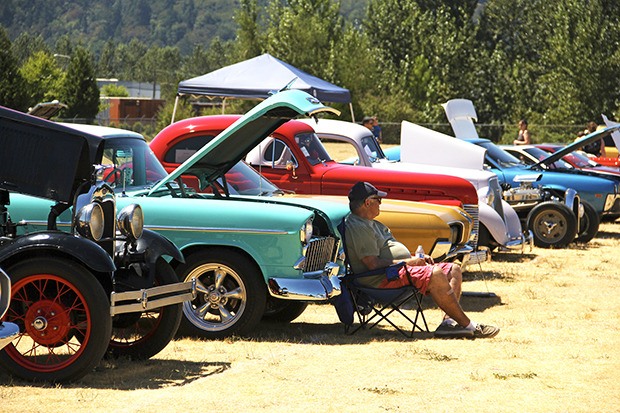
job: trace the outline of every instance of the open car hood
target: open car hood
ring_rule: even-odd
[[[444,134],[407,121],[402,121],[401,126],[401,136],[400,140],[401,148],[401,162],[432,165],[439,166],[454,167],[483,170],[484,166],[485,149],[481,147],[455,138]]]
[[[324,112],[340,114],[337,110],[326,106],[309,94],[300,90],[286,90],[277,93],[260,103],[236,121],[189,158],[165,178],[152,188],[149,194],[158,191],[161,187],[185,174],[191,169],[193,174],[200,176],[202,188],[219,178],[238,162],[253,148],[284,123],[300,115],[311,116]]]
[[[534,168],[544,165],[549,165],[566,155],[590,143],[603,138],[611,134],[620,130],[620,124],[615,124],[589,134],[557,151],[551,154],[547,157],[543,159],[531,167]]]
[[[94,164],[100,163],[102,158],[104,142],[102,138],[79,131],[33,116],[0,106],[0,144],[2,148],[0,152],[0,189],[54,200],[60,202],[70,203],[82,183],[91,179]]]

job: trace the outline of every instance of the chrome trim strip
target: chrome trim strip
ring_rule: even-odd
[[[155,231],[174,231],[176,230],[190,232],[208,232],[219,233],[223,232],[226,233],[239,233],[262,234],[282,235],[290,233],[283,230],[251,229],[233,229],[229,228],[207,227],[196,227],[174,226],[145,226],[145,228]]]
[[[283,230],[261,229],[255,229],[251,228],[245,229],[236,229],[216,227],[198,227],[176,226],[157,226],[145,225],[144,228],[155,231],[177,231],[196,232],[225,233],[235,233],[258,234],[268,234],[279,235],[288,234],[289,232]],[[38,225],[47,225],[47,221],[31,220],[27,220],[25,224]],[[70,227],[70,223],[59,222],[57,226],[65,226]]]

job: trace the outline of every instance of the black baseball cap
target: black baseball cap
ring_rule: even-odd
[[[364,200],[369,197],[375,195],[383,198],[387,196],[387,193],[379,190],[371,184],[367,182],[356,182],[351,189],[348,195],[349,201],[360,201]]]

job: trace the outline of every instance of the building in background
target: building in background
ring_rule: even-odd
[[[97,84],[100,89],[104,86],[110,84],[114,84],[118,86],[122,86],[129,92],[129,97],[111,97],[103,96],[100,98],[103,109],[97,116],[98,123],[102,125],[122,125],[131,126],[138,122],[145,124],[155,124],[155,117],[158,110],[163,106],[165,101],[161,97],[159,84],[140,82],[120,81],[117,79],[97,79]]]

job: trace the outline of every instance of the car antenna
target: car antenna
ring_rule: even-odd
[[[274,90],[269,91],[268,94],[270,96],[275,95],[275,94],[286,90],[290,90],[291,89],[291,85],[298,79],[298,77],[294,77],[291,81],[287,83],[284,87],[279,90],[276,91]]]

